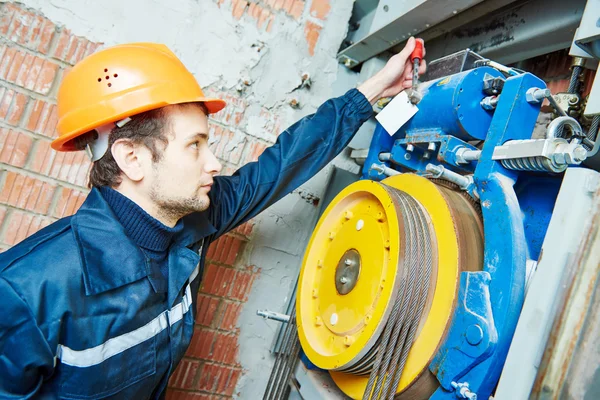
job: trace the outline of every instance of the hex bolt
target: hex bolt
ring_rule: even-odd
[[[461,383],[453,382],[455,381],[451,382],[451,386],[456,390],[456,397],[471,400],[477,400],[477,394],[470,391],[468,382]]]
[[[345,276],[340,277],[340,280],[339,280],[341,284],[345,284],[349,281],[348,280]]]
[[[408,145],[407,143],[406,150],[408,152],[412,152],[414,149],[414,145],[413,145],[409,143]]]
[[[349,259],[347,259],[344,261],[345,265],[349,266],[352,265],[352,261]]]

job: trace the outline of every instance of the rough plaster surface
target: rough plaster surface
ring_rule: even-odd
[[[26,5],[39,10],[56,23],[64,25],[76,35],[83,36],[92,41],[103,42],[105,46],[134,41],[152,41],[166,43],[195,75],[201,85],[219,91],[232,92],[245,81],[244,96],[248,106],[238,129],[251,136],[236,131],[229,148],[233,150],[240,141],[255,137],[271,143],[276,137],[267,130],[270,121],[259,113],[261,109],[266,109],[278,118],[283,129],[303,116],[311,113],[328,97],[340,95],[356,85],[358,77],[337,64],[335,55],[345,34],[352,7],[352,0],[331,0],[331,10],[321,32],[314,56],[308,56],[303,20],[308,18],[309,0],[300,21],[284,16],[276,17],[271,32],[258,29],[254,20],[233,18],[229,1],[219,7],[214,0],[180,0],[176,1],[154,0],[22,0]],[[253,239],[241,260],[262,269],[239,319],[240,335],[239,359],[245,371],[235,391],[237,397],[245,399],[261,398],[273,361],[270,353],[278,323],[256,317],[255,310],[268,308],[274,311],[285,312],[301,262],[305,245],[316,222],[317,208],[302,198],[301,193],[309,193],[319,197],[323,195],[331,168],[326,168],[299,191],[288,196],[258,217]],[[346,152],[335,160],[336,165],[357,173],[359,167],[349,159]],[[310,90],[298,89],[304,72],[309,72],[312,82]],[[297,99],[301,107],[293,110],[287,103],[292,99]]]

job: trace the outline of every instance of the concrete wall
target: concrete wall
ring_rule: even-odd
[[[55,96],[60,80],[74,63],[100,48],[123,42],[152,41],[165,43],[182,59],[208,93],[225,98],[230,105],[211,119],[212,146],[229,173],[245,163],[254,160],[287,126],[313,111],[330,96],[339,95],[356,84],[356,75],[338,66],[334,57],[345,34],[352,7],[352,0],[126,0],[24,0],[23,3],[0,2],[0,250],[9,247],[58,218],[74,213],[87,195],[86,180],[90,165],[83,153],[57,154],[48,148],[55,134],[56,117]],[[198,298],[197,332],[186,358],[172,378],[169,397],[219,398],[233,396],[246,399],[261,398],[272,365],[271,348],[278,323],[261,319],[254,314],[259,307],[284,312],[300,265],[304,248],[316,219],[314,200],[322,195],[330,169],[326,170],[254,220],[218,241],[210,250],[205,282]],[[359,168],[343,154],[335,163],[355,171]],[[300,88],[304,73],[310,74],[311,88]]]

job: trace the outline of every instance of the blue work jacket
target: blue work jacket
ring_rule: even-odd
[[[258,160],[242,167],[231,176],[216,176],[210,193],[211,205],[205,212],[191,214],[183,219],[183,230],[175,237],[168,254],[168,281],[126,234],[112,211],[97,189],[93,189],[76,214],[58,221],[35,234],[0,255],[0,398],[55,398],[78,399],[112,398],[137,400],[163,398],[169,378],[189,346],[194,330],[196,294],[199,288],[208,245],[223,234],[248,220],[308,180],[343,150],[360,126],[373,113],[370,104],[360,92],[353,88],[343,96],[327,101],[313,114],[302,119],[281,134],[275,144],[265,150]]]

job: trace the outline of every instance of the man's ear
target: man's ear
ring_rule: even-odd
[[[128,139],[119,139],[114,142],[111,148],[112,155],[120,169],[129,179],[135,182],[141,181],[144,177],[144,172],[143,163],[146,155],[144,153],[141,146]]]

